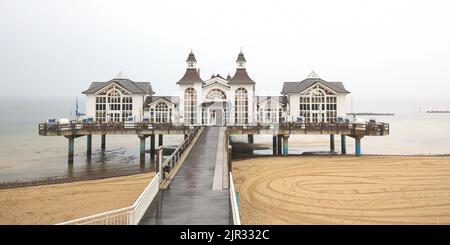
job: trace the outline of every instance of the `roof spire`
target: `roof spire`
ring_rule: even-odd
[[[317,73],[312,70],[310,74],[309,74],[307,78],[320,78],[317,74]]]
[[[190,52],[186,61],[188,66],[187,68],[190,69],[195,69],[196,67],[196,65],[197,61],[193,52],[191,48],[191,52]]]
[[[245,66],[246,60],[242,51],[242,47],[239,54],[236,61],[237,65],[237,68],[240,69],[245,69]]]

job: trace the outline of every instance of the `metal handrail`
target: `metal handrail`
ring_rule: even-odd
[[[140,221],[153,200],[156,195],[159,191],[160,173],[157,173],[150,182],[132,206],[101,213],[85,217],[72,220],[57,224],[58,225],[101,225],[137,225]]]

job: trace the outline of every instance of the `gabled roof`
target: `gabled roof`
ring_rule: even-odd
[[[111,80],[106,82],[92,82],[89,88],[81,93],[86,94],[91,94],[95,93],[113,83],[115,83],[127,90],[131,93],[134,94],[154,94],[154,91],[152,90],[151,83],[149,82],[135,82],[129,79],[123,78],[115,78]]]
[[[255,84],[255,83],[249,76],[245,68],[240,68],[236,69],[236,72],[232,78],[230,79],[229,84]]]
[[[145,99],[144,103],[144,107],[149,105],[154,102],[160,99],[164,100],[172,104],[177,105],[179,104],[179,97],[177,96],[147,96]]]
[[[272,99],[279,102],[283,107],[285,107],[287,103],[287,97],[285,96],[256,96],[256,101],[258,105],[268,100]]]
[[[350,92],[346,90],[342,82],[328,82],[320,78],[308,78],[300,82],[284,82],[283,87],[281,92],[282,94],[293,93],[300,93],[307,89],[311,86],[317,83],[320,83],[338,93],[350,93]]]
[[[198,70],[191,68],[187,68],[185,73],[184,76],[175,84],[192,84],[196,82],[202,82],[203,84],[203,81],[200,76]]]

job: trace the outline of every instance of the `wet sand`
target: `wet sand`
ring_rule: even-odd
[[[262,157],[233,162],[233,176],[238,192],[241,220],[243,224],[450,224],[450,157],[387,156],[365,156],[358,158],[351,156],[295,156],[293,157]]]
[[[54,224],[99,213],[121,208],[129,206],[133,204],[151,180],[155,173],[151,173],[139,174],[130,176],[109,178],[98,180],[81,181],[70,183],[35,186],[0,190],[0,224]]]

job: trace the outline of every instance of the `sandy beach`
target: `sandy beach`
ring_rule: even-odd
[[[54,224],[103,212],[125,207],[132,205],[154,176],[154,172],[149,173],[95,180],[73,182],[69,183],[44,185],[0,190],[0,224]]]
[[[450,224],[450,157],[388,156],[365,156],[358,158],[351,156],[319,156],[297,157],[263,157],[233,162],[233,175],[238,194],[241,218],[242,224]]]

